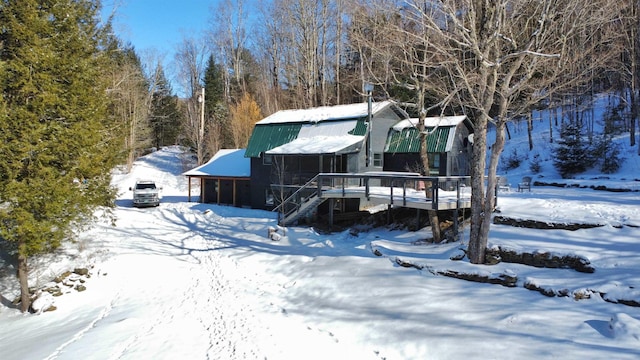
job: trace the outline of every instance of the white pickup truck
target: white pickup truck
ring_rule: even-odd
[[[160,192],[163,189],[156,187],[155,181],[149,180],[137,180],[135,186],[128,189],[133,192],[133,203],[134,207],[155,206],[159,206],[161,197]]]

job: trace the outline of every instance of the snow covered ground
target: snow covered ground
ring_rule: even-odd
[[[179,148],[173,146],[138,159],[131,174],[116,174],[113,181],[122,191],[115,210],[116,224],[101,223],[82,235],[80,242],[66,246],[47,266],[35,262],[31,284],[41,285],[66,270],[90,266],[90,277],[85,279],[86,291],[69,290],[64,295],[50,299],[57,309],[37,315],[23,314],[11,307],[0,307],[0,359],[492,359],[637,359],[640,355],[640,308],[606,301],[640,301],[640,192],[609,192],[587,189],[534,186],[531,192],[503,192],[499,199],[500,216],[543,221],[602,224],[597,228],[578,230],[536,230],[493,224],[489,244],[524,252],[543,252],[586,257],[597,271],[591,274],[565,269],[546,269],[516,264],[476,265],[449,259],[466,248],[468,229],[464,231],[462,242],[432,246],[419,241],[429,236],[428,229],[412,232],[379,228],[325,235],[304,227],[290,227],[277,243],[267,238],[268,228],[276,226],[274,213],[187,202],[187,186]],[[157,208],[133,209],[129,189],[136,178],[154,178],[163,186],[163,203]],[[519,277],[515,287],[477,283],[436,275],[439,269],[487,275],[508,274]],[[594,180],[587,176],[575,182],[608,184],[640,190],[639,167],[632,159],[627,173],[617,174],[615,178]],[[0,293],[10,300],[17,296],[17,283],[11,275],[0,279]],[[549,297],[523,287],[525,282],[554,291],[565,291],[569,297]],[[574,294],[590,294],[590,299],[574,300]],[[423,268],[398,266],[398,259]],[[506,174],[516,184],[521,173]]]

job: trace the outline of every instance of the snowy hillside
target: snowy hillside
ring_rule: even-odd
[[[501,192],[498,202],[501,217],[557,223],[597,224],[601,226],[573,231],[532,229],[493,224],[490,235],[490,247],[525,253],[585,259],[595,271],[588,274],[567,268],[544,268],[504,262],[494,265],[470,265],[467,260],[451,261],[465,249],[468,230],[464,229],[463,242],[431,246],[421,241],[429,236],[428,229],[412,232],[379,228],[323,235],[310,228],[290,227],[277,243],[267,238],[268,228],[276,225],[274,213],[187,202],[187,187],[181,150],[172,146],[138,159],[131,174],[115,174],[113,183],[122,190],[115,209],[116,224],[101,223],[82,235],[80,243],[68,245],[51,265],[34,270],[33,283],[43,284],[64,271],[80,267],[89,268],[89,276],[80,277],[86,291],[66,290],[64,295],[48,299],[58,309],[29,316],[9,307],[0,307],[0,359],[496,359],[637,359],[640,355],[640,307],[629,306],[640,303],[640,192],[637,162],[630,160],[626,170],[608,179],[590,175],[574,180],[629,188],[630,192],[597,191],[587,188],[533,187],[532,192]],[[163,186],[163,201],[158,208],[133,209],[129,188],[137,178],[154,178]],[[513,287],[467,281],[441,275],[445,272],[471,274],[490,279],[514,278]],[[6,276],[0,281],[2,295],[9,299],[17,296],[15,278]],[[528,171],[524,166],[506,173],[513,184]],[[547,171],[544,179],[554,179],[552,171]]]
[[[522,161],[519,167],[507,170],[503,169],[499,173],[508,177],[510,181],[515,184],[524,176],[530,176],[550,182],[556,181],[569,184],[580,184],[586,186],[596,186],[601,185],[612,187],[638,189],[638,181],[633,180],[640,180],[640,159],[637,146],[629,147],[629,132],[623,132],[614,136],[614,142],[620,147],[622,162],[620,170],[613,174],[602,174],[596,164],[585,172],[577,175],[571,180],[562,179],[553,165],[553,150],[559,139],[559,128],[552,119],[553,133],[551,133],[549,119],[553,116],[547,111],[534,111],[532,117],[533,121],[532,140],[534,147],[530,151],[527,130],[526,120],[508,124],[511,136],[507,142],[501,158],[501,165],[505,164],[509,158],[514,156]],[[585,117],[594,116],[593,125],[596,133],[601,133],[604,125],[603,120],[607,115],[607,107],[617,102],[614,95],[601,94],[595,98],[593,112],[587,109]],[[538,174],[531,171],[531,164],[535,157],[539,158],[541,170]],[[493,134],[489,132],[488,144],[492,144]],[[562,116],[559,110],[555,113],[559,121]],[[637,141],[640,141],[640,134],[636,134]],[[601,183],[603,179],[607,180],[606,184]]]

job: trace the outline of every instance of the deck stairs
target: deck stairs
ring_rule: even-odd
[[[317,183],[318,174],[297,190],[288,197],[272,211],[279,211],[279,223],[284,226],[294,223],[297,220],[307,215],[319,206],[319,205],[327,199],[322,197],[321,198]]]
[[[294,211],[288,212],[282,220],[282,225],[290,224],[299,219],[307,215],[323,202],[327,199],[319,197],[315,194],[305,199]]]

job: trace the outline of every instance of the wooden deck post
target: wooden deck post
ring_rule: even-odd
[[[334,200],[335,199],[331,198],[329,200],[329,221],[330,229],[333,229],[334,221]]]
[[[233,179],[232,188],[233,186],[232,190],[233,202],[233,206],[236,206],[236,179]]]
[[[188,202],[191,202],[191,178],[192,177],[188,176]]]
[[[205,182],[204,178],[200,178],[199,180],[200,182],[200,192],[199,199],[200,203],[204,203],[204,194],[205,190],[204,186]]]
[[[217,204],[220,205],[221,193],[221,189],[220,184],[221,186],[221,181],[219,177],[217,180]]]

